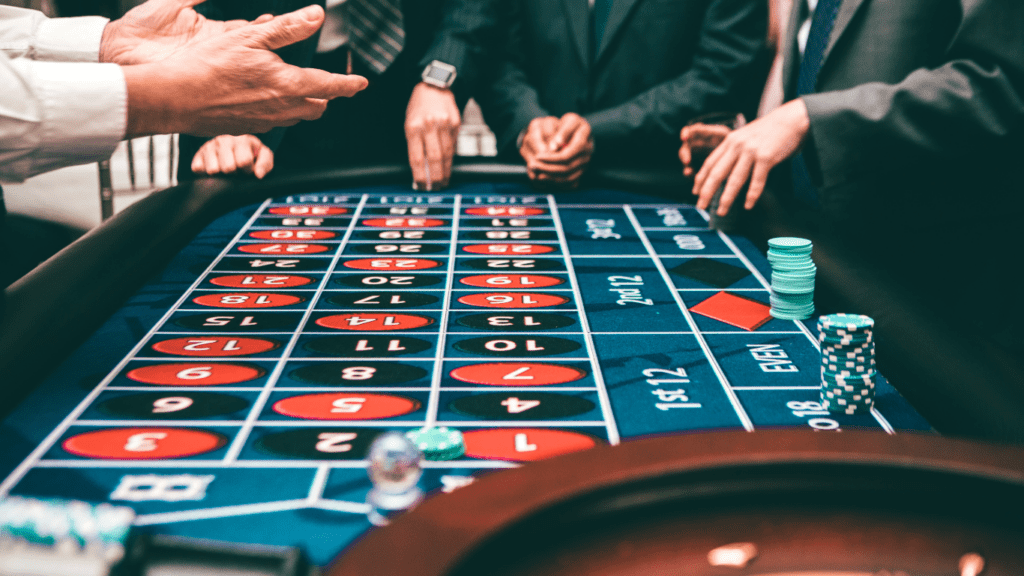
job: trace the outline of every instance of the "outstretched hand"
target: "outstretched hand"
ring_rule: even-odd
[[[314,120],[322,115],[329,99],[352,96],[367,86],[367,80],[359,76],[333,74],[322,70],[301,68],[287,64],[271,51],[311,37],[323,24],[324,14],[322,7],[313,5],[291,13],[244,25],[202,41],[195,41],[176,51],[161,62],[123,68],[128,85],[128,135],[179,132],[207,136],[262,133],[278,126],[291,126],[303,120]],[[180,3],[195,0],[176,0]]]
[[[202,41],[249,24],[246,20],[221,21],[209,20],[193,8],[205,0],[150,0],[127,12],[123,17],[108,24],[104,30],[100,52],[100,61],[125,65],[142,64],[160,61],[189,44]],[[264,22],[273,17],[268,15],[260,18],[257,22]]]
[[[695,177],[693,194],[698,196],[697,207],[706,210],[717,191],[725,184],[720,198],[717,215],[725,217],[744,186],[749,184],[744,208],[752,209],[763,192],[770,171],[780,163],[794,155],[805,141],[810,125],[808,114],[802,99],[795,99],[767,115],[728,134],[717,148],[709,156]]]

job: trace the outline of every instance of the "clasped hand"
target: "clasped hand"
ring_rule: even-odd
[[[568,113],[560,118],[551,116],[535,118],[529,125],[522,141],[520,152],[526,163],[528,175],[531,180],[572,188],[576,187],[591,158],[594,146],[590,125],[585,119],[574,113]]]

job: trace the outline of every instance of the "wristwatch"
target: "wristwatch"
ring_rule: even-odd
[[[447,89],[451,87],[457,75],[455,66],[436,60],[434,60],[425,68],[421,76],[423,82],[438,88]]]

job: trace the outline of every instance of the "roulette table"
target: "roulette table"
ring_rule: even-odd
[[[625,558],[662,558],[667,545],[685,564],[706,556],[711,541],[756,540],[764,551],[795,540],[765,526],[817,533],[812,548],[847,560],[904,546],[886,535],[907,532],[920,541],[958,543],[920,547],[920,558],[972,552],[975,540],[1012,567],[1013,507],[1024,469],[1017,449],[945,440],[941,433],[1007,442],[1019,440],[1024,414],[1012,384],[1017,367],[947,326],[827,238],[815,238],[820,312],[851,311],[877,317],[880,373],[874,410],[854,415],[829,413],[819,402],[820,351],[814,323],[771,318],[764,239],[802,231],[767,207],[761,221],[727,234],[709,227],[709,215],[683,202],[680,183],[664,175],[611,173],[596,176],[581,191],[553,194],[530,188],[519,168],[471,164],[458,169],[449,190],[411,192],[406,171],[394,166],[257,183],[210,180],[159,192],[83,238],[7,291],[0,348],[5,447],[0,458],[0,495],[66,498],[131,506],[139,532],[261,545],[299,546],[317,566],[335,562],[336,573],[479,573],[497,557],[508,573],[566,571],[566,549],[608,567]],[[385,529],[373,529],[367,517],[366,449],[378,434],[435,425],[457,428],[466,438],[465,457],[425,464],[422,488],[437,496]],[[957,559],[927,563],[873,562],[877,569],[935,571]],[[691,551],[650,536],[666,530],[693,534]],[[796,571],[765,552],[761,570]],[[844,531],[862,534],[841,554],[835,544]],[[559,531],[591,534],[554,547]],[[763,519],[758,530],[736,530],[752,516]],[[928,506],[946,493],[942,517]],[[808,556],[791,546],[782,557]],[[622,524],[632,537],[608,529]]]

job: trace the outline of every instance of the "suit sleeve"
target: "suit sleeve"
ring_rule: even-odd
[[[910,155],[948,162],[950,166],[963,165],[993,150],[1005,149],[1011,138],[1016,138],[1019,146],[1024,120],[1024,25],[1024,3],[1017,0],[994,0],[971,2],[962,1],[963,17],[949,48],[946,61],[933,69],[918,69],[897,84],[867,83],[850,89],[803,96],[810,119],[810,145],[805,147],[812,174],[826,188],[858,179],[861,172],[898,162]],[[842,146],[828,146],[829,142],[842,142]]]
[[[747,111],[759,98],[770,57],[766,48],[768,5],[764,0],[713,0],[707,10],[691,68],[676,78],[660,84],[619,105],[587,115],[598,150],[604,143],[621,143],[640,137],[678,140],[678,133],[689,119],[705,113],[727,111]]]
[[[497,24],[497,10],[498,0],[445,0],[441,25],[430,47],[425,54],[420,63],[424,68],[431,62],[436,60],[456,66],[457,76],[452,88],[460,102],[468,99],[475,88],[485,63],[485,55],[491,51]]]
[[[476,96],[487,123],[496,136],[499,154],[505,155],[514,154],[519,135],[533,119],[550,115],[549,111],[541,105],[539,93],[529,81],[522,65],[524,56],[521,5],[520,0],[506,0],[498,16],[502,26],[498,43],[493,48],[492,69],[485,72]]]

